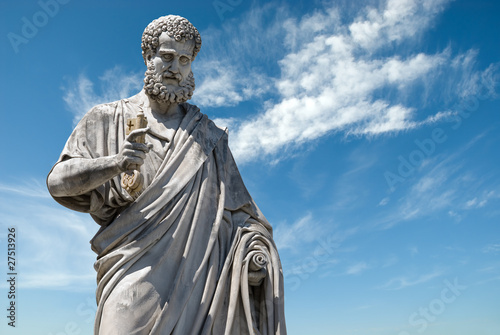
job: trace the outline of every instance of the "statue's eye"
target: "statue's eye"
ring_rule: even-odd
[[[165,54],[161,57],[166,61],[172,61],[173,59],[173,55],[171,54]]]
[[[185,56],[181,56],[180,59],[180,63],[184,65],[188,64],[189,60],[190,60],[189,57]]]

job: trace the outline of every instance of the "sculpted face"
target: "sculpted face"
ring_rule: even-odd
[[[195,43],[193,39],[179,42],[164,32],[159,36],[159,44],[155,53],[147,56],[147,62],[148,70],[146,71],[145,84],[146,93],[150,95],[155,100],[163,102],[184,102],[191,98],[194,88],[194,78],[191,69],[191,65]]]
[[[158,74],[162,74],[164,86],[165,85],[174,89],[187,78],[191,72],[191,62],[194,46],[194,40],[189,40],[182,42],[178,42],[164,32],[159,36],[159,45],[152,59],[153,63]]]

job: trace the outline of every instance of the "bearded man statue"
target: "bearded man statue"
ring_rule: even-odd
[[[134,97],[96,106],[87,113],[75,128],[47,179],[49,191],[56,201],[71,209],[90,214],[101,227],[91,241],[92,250],[97,253],[95,268],[97,272],[97,309],[94,334],[106,335],[173,334],[179,335],[196,334],[286,334],[284,313],[283,280],[281,265],[272,236],[272,228],[260,211],[246,189],[228,146],[227,132],[217,126],[195,106],[187,103],[195,87],[191,66],[201,46],[201,38],[196,28],[186,18],[170,15],[152,21],[142,35],[143,58],[147,67],[144,89]],[[130,192],[123,184],[124,174],[134,170],[141,176],[142,183],[139,192]],[[147,127],[141,126],[128,133],[127,129],[140,114],[147,118]]]

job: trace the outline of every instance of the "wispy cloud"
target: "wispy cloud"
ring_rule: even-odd
[[[380,289],[391,290],[398,290],[409,287],[425,283],[435,278],[442,276],[445,272],[442,270],[436,270],[429,273],[423,274],[415,277],[401,276],[391,279],[383,285],[379,287]]]
[[[85,113],[98,104],[110,102],[125,98],[137,93],[141,90],[143,83],[143,73],[126,73],[119,65],[113,68],[105,71],[103,75],[98,78],[98,89],[95,88],[96,85],[83,73],[79,74],[78,78],[66,78],[67,85],[62,88],[64,94],[63,98],[69,111],[73,112],[74,118],[74,126],[80,120]]]
[[[379,203],[378,206],[384,206],[388,204],[390,200],[388,197],[383,198]]]
[[[375,305],[363,305],[362,306],[358,306],[358,307],[354,309],[357,311],[359,311],[369,309],[376,307]]]
[[[369,268],[367,264],[364,262],[359,262],[357,263],[352,265],[347,268],[346,273],[348,275],[355,275],[359,274],[363,272]]]
[[[392,266],[398,263],[399,259],[399,258],[393,255],[391,256],[383,262],[382,267],[383,268],[391,267]]]
[[[474,283],[474,285],[479,286],[479,285],[483,285],[488,283],[496,281],[500,281],[500,276],[496,276],[491,278],[490,278],[478,281],[479,282]]]
[[[500,263],[495,263],[495,264],[484,267],[477,270],[479,272],[496,272],[500,270]],[[499,246],[497,251],[500,251],[500,246]]]
[[[405,181],[408,185],[407,189],[397,196],[395,207],[387,209],[387,215],[375,223],[384,228],[390,228],[399,223],[405,221],[412,220],[441,212],[459,222],[468,211],[477,208],[484,208],[488,203],[498,199],[499,190],[498,181],[495,175],[478,174],[471,171],[466,163],[465,156],[481,144],[481,140],[485,138],[485,133],[481,133],[470,140],[457,151],[452,154],[443,154],[430,158],[416,170],[416,176]]]
[[[193,102],[202,107],[236,106],[241,102],[254,99],[261,100],[272,92],[274,88],[274,79],[269,74],[269,63],[275,64],[283,54],[282,48],[284,32],[282,25],[284,18],[288,16],[285,12],[277,11],[275,5],[268,4],[256,8],[246,13],[243,19],[227,20],[220,28],[210,28],[201,32],[203,40],[203,47],[200,55],[193,64],[193,69],[197,82]],[[235,113],[237,118],[241,116]]]
[[[30,288],[48,288],[62,290],[71,290],[92,289],[95,285],[95,272],[92,267],[96,256],[91,250],[88,242],[97,230],[97,226],[88,215],[74,212],[63,208],[52,199],[41,182],[32,181],[30,184],[35,186],[30,193],[24,186],[0,184],[0,221],[2,226],[16,227],[18,244],[18,257],[22,273],[21,287]]]
[[[475,209],[484,207],[488,202],[490,199],[499,198],[500,196],[494,191],[487,191],[489,192],[484,192],[481,195],[474,197],[466,202],[464,208],[467,209]]]
[[[39,180],[33,179],[28,180],[30,181],[23,181],[18,184],[13,185],[9,184],[0,183],[0,193],[8,193],[26,197],[45,198],[50,198],[50,194],[47,191],[45,184],[42,184]]]
[[[327,271],[339,263],[338,255],[342,253],[349,253],[355,251],[357,248],[342,248],[343,243],[354,236],[359,232],[357,227],[345,229],[341,229],[337,224],[325,225],[323,220],[318,220],[310,213],[290,225],[285,223],[278,224],[274,230],[274,238],[278,248],[283,255],[287,253],[286,262],[283,266],[285,276],[297,276],[301,275],[308,276],[317,271],[319,276],[323,276],[328,275]],[[353,267],[350,270],[352,274],[361,272],[365,269]],[[287,251],[291,251],[288,255]]]
[[[414,256],[418,254],[419,252],[419,251],[418,247],[414,246],[410,247],[409,249],[411,256]]]
[[[290,249],[296,249],[299,242],[303,244],[318,241],[320,238],[325,236],[325,233],[319,224],[313,218],[313,214],[309,213],[290,225],[285,223],[278,224],[274,230],[274,240],[279,250]]]
[[[407,191],[398,201],[396,206],[387,210],[388,215],[383,218],[377,223],[384,228],[389,228],[403,221],[407,221],[433,213],[439,210],[450,208],[459,194],[457,188],[459,186],[451,187],[446,187],[451,184],[450,180],[462,166],[452,164],[447,160],[440,157],[426,164],[426,172],[420,171],[424,174],[410,186]]]
[[[489,244],[482,248],[482,252],[485,253],[493,253],[495,254],[500,253],[500,243],[492,243],[494,244]]]

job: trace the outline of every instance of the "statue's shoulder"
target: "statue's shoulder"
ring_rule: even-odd
[[[227,127],[222,127],[218,125],[211,119],[207,115],[202,112],[201,112],[200,108],[195,105],[186,102],[182,104],[186,111],[187,112],[191,112],[197,115],[199,119],[203,118],[206,119],[206,123],[210,124],[211,128],[217,128],[218,131],[222,131],[226,133],[228,132]]]
[[[127,102],[128,104],[128,99],[122,99],[116,101],[99,104],[91,108],[87,114],[96,114],[113,115],[122,108],[118,108]]]
[[[114,101],[95,105],[84,115],[81,121],[90,122],[111,122],[121,116],[125,116],[128,108],[124,107],[129,103],[128,99],[123,99]]]
[[[187,114],[191,114],[189,113],[200,115],[204,115],[201,111],[199,107],[195,105],[185,102],[181,103],[181,105],[184,109],[186,113]]]

